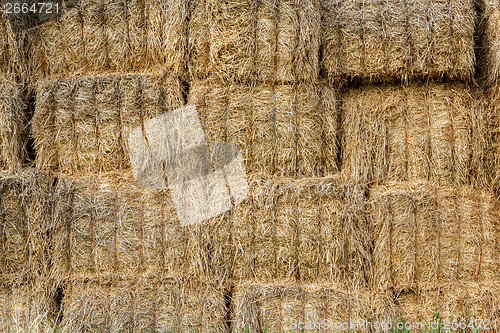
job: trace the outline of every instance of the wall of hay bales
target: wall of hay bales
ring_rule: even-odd
[[[234,328],[253,332],[293,330],[293,324],[304,323],[304,331],[379,331],[374,323],[431,320],[436,311],[447,319],[461,320],[470,315],[489,320],[500,319],[498,292],[500,256],[499,151],[500,108],[498,89],[498,5],[495,1],[447,0],[404,1],[274,0],[88,0],[63,2],[63,15],[26,30],[4,15],[0,19],[0,168],[0,203],[0,327],[4,330],[45,332],[55,328],[63,332],[111,331],[144,332],[150,330],[227,332]],[[129,154],[129,133],[151,119],[187,105],[195,106],[207,142],[234,142],[242,152],[249,188],[248,197],[229,211],[195,225],[181,226],[171,191],[141,189],[134,180]],[[341,326],[359,320],[357,327]]]

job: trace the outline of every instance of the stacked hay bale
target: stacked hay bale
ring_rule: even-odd
[[[474,295],[473,284],[489,290],[493,281],[498,281],[498,217],[496,199],[490,189],[492,179],[490,170],[492,158],[486,156],[491,147],[489,134],[491,121],[482,91],[469,83],[474,73],[474,30],[476,14],[473,1],[374,2],[348,1],[323,1],[323,68],[330,81],[343,79],[349,83],[367,84],[346,89],[342,97],[341,171],[350,177],[369,186],[371,229],[374,241],[373,260],[374,264],[373,291],[393,294],[399,316],[415,321],[411,308],[418,309],[417,299],[426,299],[431,316],[438,311],[448,319],[462,318],[466,311],[460,312],[458,306],[469,302],[455,297],[442,302],[443,289],[450,294],[458,281],[466,282],[463,293]],[[475,308],[480,314],[484,309]]]
[[[49,279],[51,262],[50,253],[50,234],[52,227],[50,194],[51,190],[51,178],[45,173],[33,170],[25,170],[16,172],[4,171],[0,173],[0,194],[1,214],[0,227],[1,259],[2,273],[0,277],[0,301],[1,313],[0,326],[3,331],[46,331],[52,328],[58,312],[53,301],[56,289]]]
[[[483,50],[481,69],[485,80],[488,85],[496,85],[500,76],[500,6],[497,0],[483,0],[479,2],[482,11],[481,34],[481,38]]]
[[[29,59],[32,80],[55,79],[84,75],[91,75],[107,73],[140,73],[168,71],[173,76],[182,75],[186,65],[187,40],[186,27],[186,2],[179,0],[166,1],[148,0],[125,1],[121,0],[81,0],[75,6],[74,1],[64,0],[61,5],[64,14],[35,28],[30,32]]]

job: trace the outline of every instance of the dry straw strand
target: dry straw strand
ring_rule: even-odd
[[[389,81],[408,81],[417,77],[460,79],[469,79],[473,76],[475,60],[474,49],[474,34],[476,15],[473,0],[455,1],[448,0],[438,1],[390,1],[368,2],[354,0],[350,1],[327,1],[321,1],[322,19],[322,42],[323,60],[322,67],[331,81],[345,78],[358,79],[366,82]]]

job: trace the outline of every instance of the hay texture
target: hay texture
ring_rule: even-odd
[[[31,170],[27,170],[18,173],[6,172],[0,173],[0,222],[1,226],[0,231],[1,254],[0,261],[2,269],[0,281],[5,284],[19,284],[43,278],[49,276],[50,262],[50,250],[49,246],[50,240],[49,232],[51,228],[50,177],[43,173]]]
[[[406,183],[391,183],[373,188],[370,195],[372,204],[373,221],[375,228],[375,247],[374,254],[376,287],[384,289],[392,286],[397,289],[425,289],[437,287],[447,282],[459,281],[464,282],[480,282],[497,281],[500,266],[498,240],[499,236],[498,225],[498,213],[492,193],[485,191],[477,191],[468,186],[437,186],[427,183]]]
[[[372,278],[371,253],[371,243],[364,199],[365,189],[338,176],[322,178],[284,179],[274,179],[261,176],[250,178],[250,192],[246,201],[231,211],[231,224],[233,232],[234,255],[233,278],[237,281],[253,280],[266,282],[282,279],[313,282],[332,281],[357,285],[367,285]]]
[[[314,81],[318,78],[319,70],[320,22],[319,0],[296,1],[292,0],[260,1],[249,0],[229,1],[204,0],[202,1],[192,1],[190,5],[189,40],[189,66],[190,76],[195,79],[203,79],[210,75],[231,80],[255,80],[267,82],[294,82],[300,80]]]
[[[229,274],[231,250],[229,228],[224,214],[188,227],[181,227],[169,190],[145,190],[137,187],[131,174],[122,172],[103,175],[99,177],[91,175],[80,176],[76,178],[60,177],[56,188],[55,223],[53,259],[53,275],[55,280],[62,282],[74,279],[119,277],[128,275],[193,276],[197,278],[218,279],[222,280]]]
[[[0,330],[3,332],[10,332],[14,333],[29,332],[39,333],[52,332],[56,327],[53,306],[52,295],[39,286],[35,288],[26,286],[0,286]]]
[[[491,148],[488,152],[488,156],[487,160],[489,164],[492,176],[494,178],[493,182],[493,186],[498,195],[500,192],[500,85],[492,86],[488,91],[488,111],[490,118],[491,144]]]
[[[187,38],[187,9],[184,1],[134,0],[130,1],[118,0],[81,0],[79,5],[71,9],[66,9],[63,15],[32,30],[30,36],[29,60],[34,80],[48,80],[79,76],[100,75],[104,73],[141,73],[168,70],[174,75],[181,75],[186,66]],[[70,4],[65,0],[66,7]]]
[[[285,84],[281,85],[261,84],[236,84],[222,81],[212,78],[202,81],[194,81],[191,87],[188,103],[196,106],[204,129],[207,142],[230,142],[236,144],[242,150],[247,172],[263,172],[279,176],[291,177],[328,175],[337,172],[338,94],[336,90],[325,85],[307,84]]]
[[[151,75],[128,74],[126,75],[108,75],[93,77],[84,77],[65,80],[41,82],[37,88],[35,112],[32,122],[32,129],[37,152],[36,164],[38,168],[68,173],[86,172],[97,173],[109,171],[130,169],[128,146],[129,135],[132,130],[152,118],[182,106],[183,102],[180,82],[176,79]]]
[[[227,330],[225,320],[227,311],[225,306],[224,289],[219,286],[185,279],[164,280],[160,279],[137,279],[132,276],[125,280],[112,280],[108,281],[96,280],[71,282],[65,291],[65,296],[63,300],[63,319],[60,325],[62,332],[157,332],[223,332]]]
[[[236,286],[233,302],[234,312],[234,320],[233,324],[239,332],[297,332],[365,332],[370,330],[369,324],[364,325],[361,321],[382,321],[393,316],[395,312],[395,306],[390,301],[383,305],[373,301],[373,296],[368,290],[355,288],[344,289],[340,286],[335,284],[313,284],[298,285],[277,281],[271,284],[249,283]],[[302,326],[297,327],[300,321]],[[375,310],[374,305],[378,306]]]
[[[498,285],[494,284],[462,283],[458,284],[453,283],[438,289],[432,289],[419,292],[414,292],[410,291],[397,294],[395,300],[397,307],[398,318],[403,318],[412,323],[424,323],[423,328],[427,328],[437,319],[435,316],[438,312],[441,319],[441,329],[456,329],[465,324],[468,329],[471,329],[471,321],[476,324],[481,332],[493,332],[495,328],[495,319],[496,321],[496,328],[498,331],[499,309],[500,305],[498,295],[499,290]],[[417,324],[413,324],[414,330],[418,329]],[[429,326],[426,325],[426,320]]]
[[[9,18],[2,13],[0,13],[0,29],[1,33],[0,38],[0,75],[17,75],[21,79],[27,79],[28,75],[27,68],[27,61],[24,52],[24,48],[26,41],[28,35],[24,32],[15,32],[10,22]]]
[[[484,72],[483,74],[488,84],[493,85],[497,83],[500,76],[500,3],[496,0],[482,0],[480,2],[482,9],[481,35],[483,47],[483,60]]]
[[[27,122],[26,115],[26,106],[23,102],[20,90],[13,76],[0,74],[0,170],[15,170],[20,168],[23,163],[26,156],[25,139]]]
[[[449,0],[431,1],[361,1],[323,0],[322,5],[322,67],[330,79],[335,80],[344,78],[359,79],[366,82],[385,81],[407,81],[413,78],[429,77],[427,78],[471,79],[474,73],[475,56],[474,51],[474,35],[476,15],[473,0],[453,1]]]
[[[480,92],[459,84],[426,84],[407,87],[395,86],[370,86],[348,90],[342,98],[344,114],[342,125],[343,172],[362,182],[371,182],[429,180],[444,184],[473,184],[479,186],[485,185],[488,171],[485,161],[485,152],[488,147],[488,124],[484,97]]]

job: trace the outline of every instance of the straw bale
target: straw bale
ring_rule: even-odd
[[[27,62],[24,53],[24,49],[27,36],[25,32],[14,30],[8,16],[4,15],[4,13],[0,13],[0,29],[1,33],[0,38],[0,75],[11,75],[16,76],[16,74],[21,81],[28,77],[27,68]]]
[[[208,142],[230,142],[238,145],[242,152],[247,172],[265,172],[279,176],[318,176],[331,174],[337,172],[337,91],[325,85],[305,84],[278,85],[258,84],[234,84],[210,78],[203,81],[196,81],[192,84],[188,103],[195,105],[199,113],[202,124]]]
[[[365,82],[386,81],[407,81],[413,78],[426,77],[430,78],[469,79],[473,77],[475,60],[474,47],[474,37],[476,14],[473,0],[453,1],[449,0],[431,1],[361,1],[323,0],[322,5],[322,52],[323,56],[322,67],[330,79],[335,80],[344,78],[359,79]]]
[[[392,286],[397,289],[432,288],[451,281],[476,282],[497,281],[500,262],[498,245],[499,231],[497,226],[498,216],[493,195],[487,191],[477,191],[468,186],[438,186],[426,183],[395,183],[374,187],[371,193],[372,217],[375,229],[375,245],[374,254],[376,287],[384,289]]]
[[[59,177],[55,195],[56,199],[54,220],[56,224],[54,233],[53,266],[52,273],[55,280],[63,282],[73,278],[122,276],[128,274],[155,275],[170,276],[175,275],[194,276],[198,278],[224,279],[229,277],[231,266],[231,250],[230,227],[227,213],[188,227],[182,228],[169,190],[147,190],[137,187],[131,174],[122,172],[103,174],[99,177],[91,175],[80,175],[74,178],[66,177]]]
[[[187,10],[185,2],[180,0],[165,1],[153,0],[81,0],[79,6],[66,10],[62,16],[34,28],[30,33],[29,60],[34,80],[67,78],[78,75],[100,75],[104,73],[141,73],[168,70],[174,75],[181,75],[186,66],[187,38]]]
[[[444,184],[473,184],[479,186],[486,185],[487,169],[485,165],[485,152],[488,147],[487,141],[488,131],[485,103],[484,98],[480,91],[458,84],[426,84],[407,87],[395,86],[370,86],[350,90],[343,96],[343,107],[344,111],[342,144],[343,150],[343,172],[362,182],[368,181],[379,183],[391,181],[429,180]]]
[[[48,276],[50,267],[50,250],[49,246],[50,238],[49,232],[52,228],[51,217],[50,191],[51,182],[50,177],[44,173],[32,170],[27,170],[15,173],[11,172],[0,172],[0,224],[1,260],[2,273],[0,277],[0,282],[6,284],[18,284],[43,278]]]
[[[463,283],[458,284],[454,283],[438,289],[434,289],[417,292],[410,291],[398,293],[396,300],[399,318],[405,318],[408,322],[417,323],[424,323],[424,327],[428,327],[425,321],[430,325],[437,320],[436,313],[441,317],[441,325],[442,329],[455,329],[462,323],[470,328],[471,321],[477,325],[481,332],[493,331],[495,327],[493,321],[497,320],[496,327],[498,329],[498,322],[500,311],[500,305],[498,297],[498,285],[493,284]],[[474,315],[476,319],[480,319],[480,321],[474,320]]]
[[[95,280],[70,282],[66,291],[63,303],[63,319],[60,326],[62,332],[125,332],[167,331],[175,332],[179,331],[192,332],[222,332],[226,330],[225,320],[227,311],[225,306],[224,289],[220,286],[187,279],[138,279],[132,276],[125,280],[119,280],[99,281]]]
[[[497,193],[500,193],[500,85],[496,85],[488,89],[488,113],[490,117],[489,122],[490,122],[491,140],[491,149],[488,151],[489,155],[487,159],[490,167],[493,179],[493,186]]]
[[[27,123],[26,114],[26,106],[22,100],[20,88],[16,83],[14,77],[10,76],[5,76],[0,74],[0,164],[0,170],[15,170],[20,168],[23,163],[26,156],[24,144],[26,123]]]
[[[45,290],[38,288],[33,288],[25,285],[12,287],[4,285],[0,287],[0,331],[5,332],[19,333],[24,332],[42,333],[47,332],[52,332],[55,328],[55,322],[51,308],[52,302],[51,295]]]
[[[231,80],[255,80],[267,82],[293,82],[303,80],[314,81],[318,78],[319,70],[320,20],[319,0],[298,1],[292,0],[277,0],[255,1],[251,0],[227,1],[204,0],[192,2],[190,8],[189,34],[190,38],[189,46],[190,64],[189,69],[191,77],[195,79],[203,79],[210,75]]]
[[[32,122],[33,135],[37,151],[37,168],[69,173],[86,172],[97,173],[118,170],[130,170],[128,140],[130,131],[152,118],[183,105],[182,93],[179,81],[176,79],[151,75],[127,74],[128,75],[108,75],[93,77],[86,77],[55,81],[45,81],[40,83],[37,90],[35,112]]]
[[[373,308],[372,296],[367,289],[352,288],[346,289],[339,285],[333,284],[312,284],[298,285],[285,281],[277,281],[273,283],[266,284],[251,282],[236,286],[233,304],[235,310],[233,326],[240,332],[260,332],[264,331],[275,332],[291,331],[316,332],[366,332],[368,325],[363,325],[358,321],[363,320],[367,322],[376,318],[375,312],[392,316],[394,306],[388,303],[383,305],[377,303],[379,307],[374,313]],[[299,320],[301,326],[297,327]]]
[[[500,5],[497,0],[481,0],[479,2],[482,8],[482,15],[480,28],[482,41],[483,52],[482,65],[484,66],[483,70],[486,81],[489,85],[497,84],[500,77]]]
[[[250,190],[247,200],[232,210],[232,227],[234,250],[233,278],[237,281],[255,280],[260,281],[270,281],[276,278],[305,281],[328,281],[347,282],[357,285],[366,285],[371,278],[371,242],[365,213],[364,188],[349,182],[339,176],[320,178],[306,178],[299,180],[285,178],[277,179],[257,175],[250,178]]]

